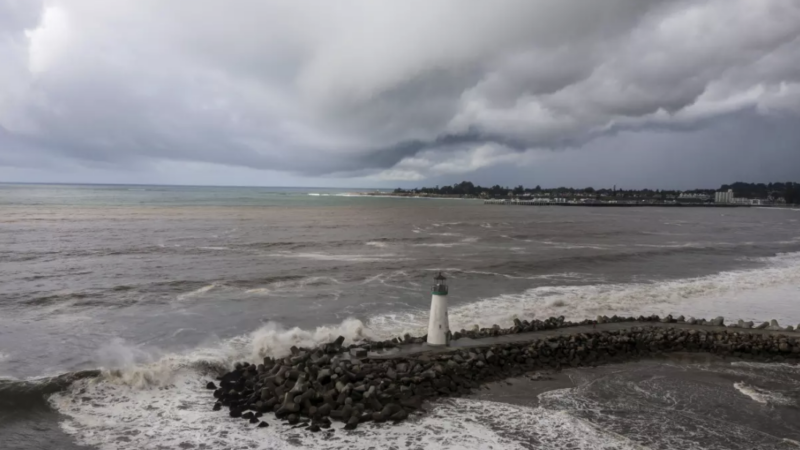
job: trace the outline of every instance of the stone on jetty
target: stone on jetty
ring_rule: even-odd
[[[722,316],[718,316],[711,321],[711,325],[714,326],[724,326],[724,319]]]
[[[777,320],[773,319],[770,322],[769,326],[767,328],[768,330],[777,331],[782,331],[783,329],[779,324]]]
[[[691,318],[680,324],[682,318],[652,316],[633,318],[599,316],[596,321],[569,322],[562,317],[539,320],[516,320],[510,328],[495,327],[459,331],[459,336],[476,339],[579,326],[585,327],[574,332],[542,333],[485,346],[452,347],[446,350],[369,357],[366,349],[390,349],[404,345],[399,339],[343,346],[344,337],[316,348],[291,348],[292,355],[284,358],[264,358],[262,364],[237,363],[233,370],[219,377],[219,388],[213,390],[214,410],[227,409],[231,418],[242,418],[260,427],[269,425],[259,417],[273,411],[276,418],[313,432],[329,428],[332,420],[341,421],[349,431],[366,422],[399,422],[422,412],[423,401],[444,397],[461,396],[480,388],[482,384],[528,373],[627,361],[670,352],[701,352],[760,361],[800,360],[800,335],[772,332],[777,323],[759,325],[761,332],[751,331],[752,322],[737,321],[736,328],[706,328],[700,325],[707,321]],[[407,335],[401,340],[405,343],[425,342],[422,338]],[[707,324],[723,326],[724,318],[718,317]],[[604,324],[633,322],[626,328]],[[208,389],[217,388],[209,382]]]

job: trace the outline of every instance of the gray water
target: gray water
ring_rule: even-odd
[[[797,290],[800,272],[800,211],[769,209],[584,208],[489,206],[477,201],[349,196],[347,189],[0,185],[0,378],[0,434],[15,436],[9,448],[68,448],[79,443],[97,448],[194,448],[209,440],[207,434],[221,440],[210,448],[225,448],[225,438],[256,441],[255,448],[281,448],[294,440],[283,431],[241,430],[209,410],[208,393],[198,388],[210,367],[224,367],[234,361],[284,353],[292,345],[312,345],[343,335],[349,340],[424,333],[432,275],[443,269],[451,284],[451,329],[508,324],[513,319],[562,315],[575,320],[602,314],[690,314],[759,320],[776,318],[787,324],[800,322]],[[66,387],[41,387],[41,378],[95,368],[120,369],[95,381],[83,380]],[[488,446],[495,437],[489,432],[466,447]],[[22,380],[40,380],[26,393]],[[588,418],[600,428],[613,429],[601,420]],[[765,370],[763,384],[775,377]]]

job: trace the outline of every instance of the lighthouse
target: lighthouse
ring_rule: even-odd
[[[443,346],[448,346],[450,342],[450,335],[449,322],[447,310],[447,303],[448,287],[446,283],[446,279],[441,272],[434,278],[434,284],[432,290],[432,296],[427,341],[428,345]]]

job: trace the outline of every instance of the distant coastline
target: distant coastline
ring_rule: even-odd
[[[389,195],[400,197],[449,198],[459,199],[470,198],[483,200],[488,204],[608,206],[778,206],[800,204],[800,183],[791,182],[761,183],[750,183],[738,182],[715,189],[674,190],[644,189],[599,188],[588,187],[580,189],[563,187],[551,188],[517,186],[513,188],[498,186],[484,187],[465,181],[454,185],[430,188],[405,189],[397,188]]]

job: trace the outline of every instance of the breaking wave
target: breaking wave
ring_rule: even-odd
[[[735,389],[745,396],[749,397],[754,401],[761,404],[786,405],[790,405],[794,404],[794,400],[785,396],[778,392],[771,391],[747,384],[743,382],[738,382],[733,385]]]

